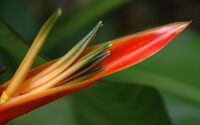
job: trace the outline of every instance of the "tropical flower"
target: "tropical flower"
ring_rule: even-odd
[[[63,56],[33,69],[31,70],[32,65],[52,27],[62,12],[59,8],[46,22],[41,29],[33,42],[33,43],[23,60],[12,79],[0,86],[1,101],[0,106],[0,125],[14,118],[24,114],[49,103],[59,98],[92,85],[96,81],[103,77],[131,66],[149,57],[154,54],[166,45],[184,29],[188,26],[189,22],[177,22],[128,36],[110,41],[105,43],[90,47],[87,46],[91,42],[102,25],[101,21],[78,43],[68,52]]]

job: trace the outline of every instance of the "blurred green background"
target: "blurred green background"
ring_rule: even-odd
[[[7,123],[7,125],[34,125],[38,124],[59,125],[151,125],[200,125],[200,27],[200,0],[132,0],[62,0],[58,1],[50,0],[0,0],[0,65],[7,65],[8,71],[0,76],[0,82],[10,79],[13,74],[34,38],[39,29],[44,22],[58,6],[63,9],[63,14],[52,30],[41,52],[41,57],[48,59],[52,59],[61,56],[83,37],[99,20],[103,20],[104,26],[101,31],[97,36],[93,44],[107,41],[143,30],[152,27],[178,21],[188,21],[192,20],[192,23],[187,30],[180,35],[176,39],[160,52],[149,59],[128,69],[109,76],[103,79],[89,88],[71,95],[65,97]],[[35,65],[43,63],[43,59],[39,58]]]

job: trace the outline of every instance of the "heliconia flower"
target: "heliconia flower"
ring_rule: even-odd
[[[90,47],[87,46],[91,42],[102,25],[101,21],[78,43],[67,53],[63,56],[31,70],[32,65],[38,53],[50,31],[53,25],[62,12],[59,8],[47,21],[40,30],[28,52],[11,80],[0,86],[1,101],[0,106],[0,124],[3,124],[10,120],[33,110],[51,102],[59,98],[92,85],[96,81],[105,76],[129,67],[153,55],[167,44],[188,26],[189,22],[179,22],[170,24],[128,36]]]

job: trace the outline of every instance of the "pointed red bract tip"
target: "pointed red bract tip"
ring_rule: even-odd
[[[112,42],[113,45],[107,50],[111,51],[111,55],[100,63],[99,65],[105,65],[107,68],[97,75],[101,77],[103,77],[104,76],[120,70],[124,69],[141,61],[142,61],[147,58],[154,54],[166,45],[174,38],[180,33],[188,26],[190,22],[177,22],[170,24],[166,25],[156,28],[135,34],[114,40]]]

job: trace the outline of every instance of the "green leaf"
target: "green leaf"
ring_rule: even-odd
[[[162,100],[159,95],[158,92],[151,88],[146,87],[127,84],[119,83],[121,84],[115,83],[106,82],[102,82],[98,82],[93,86],[78,93],[74,94],[74,102],[73,106],[74,110],[74,113],[76,117],[77,125],[131,125],[135,124],[136,125],[171,125],[164,107]]]
[[[101,1],[96,1],[86,7],[82,9],[80,9],[80,11],[75,14],[73,14],[73,17],[69,18],[67,17],[63,19],[62,23],[56,27],[54,29],[48,39],[48,43],[47,44],[43,50],[46,52],[49,50],[62,42],[63,42],[63,40],[67,38],[71,35],[79,30],[85,25],[95,20],[102,20],[97,18],[101,17],[103,15],[104,15],[114,9],[127,2],[128,0],[106,0],[99,0]]]
[[[27,40],[28,40],[27,42],[31,43],[31,39],[33,39],[33,35],[37,32],[38,26],[38,17],[33,11],[30,7],[29,5],[29,1],[25,0],[10,1],[6,0],[1,0],[0,3],[0,16],[14,29]]]
[[[16,61],[16,63],[19,63],[21,61],[28,50],[28,47],[23,43],[25,43],[23,39],[13,30],[9,27],[2,21],[0,21],[0,47],[1,51],[5,52],[3,53],[10,57],[11,59]],[[45,61],[42,57],[38,56],[37,61],[36,60],[37,65],[40,64],[44,63]]]
[[[200,84],[196,81],[200,80],[199,74],[200,68],[200,57],[199,59],[200,51],[200,39],[199,35],[191,31],[183,33],[180,37],[175,40],[167,47],[160,52],[149,59],[135,66],[121,72],[108,76],[105,80],[111,81],[124,82],[133,84],[138,83],[136,84],[141,84],[151,86],[163,91],[173,94],[178,97],[180,97],[188,101],[191,101],[200,104]]]
[[[163,93],[162,96],[164,99],[166,106],[168,113],[169,111],[170,118],[173,123],[173,125],[199,125],[200,123],[199,115],[200,113],[200,108],[198,104],[193,104],[189,102],[186,102],[186,101],[179,98],[173,96],[166,93]]]

